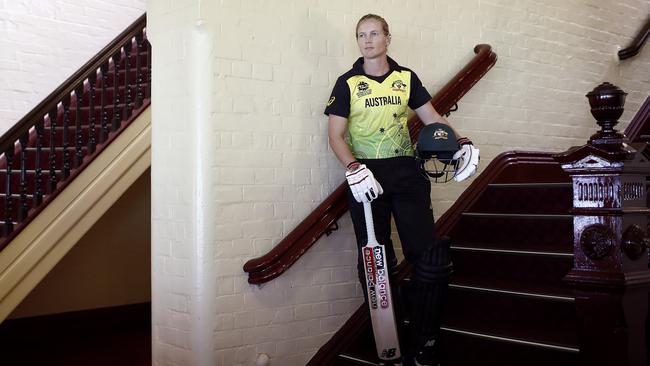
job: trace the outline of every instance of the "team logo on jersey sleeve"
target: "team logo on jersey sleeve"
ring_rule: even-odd
[[[395,91],[406,92],[407,85],[401,80],[397,79],[399,80],[394,81],[391,86],[392,90]]]
[[[369,89],[369,84],[363,81],[362,81],[357,84],[358,93],[357,91],[357,97],[361,98],[360,97],[368,95],[372,93],[372,91],[373,90]]]
[[[332,97],[328,100],[327,104],[327,107],[331,106],[334,102],[336,98],[334,97],[336,96],[331,96]]]

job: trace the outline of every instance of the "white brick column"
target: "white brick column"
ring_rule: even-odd
[[[197,7],[185,4],[183,8],[165,8],[165,5],[155,4],[150,9],[149,35],[152,43],[157,66],[153,73],[152,105],[155,123],[152,139],[153,152],[152,157],[152,251],[153,365],[185,365],[210,366],[218,364],[214,350],[216,319],[218,311],[216,304],[214,199],[211,195],[216,144],[211,128],[214,51],[214,33],[198,16]]]
[[[192,166],[193,189],[191,202],[193,214],[192,223],[194,227],[193,234],[189,243],[190,255],[191,281],[193,285],[190,291],[192,336],[191,334],[191,344],[196,360],[196,365],[216,365],[214,349],[214,334],[217,312],[216,304],[215,247],[215,212],[212,194],[212,169],[214,165],[215,147],[214,135],[211,131],[212,97],[212,83],[210,78],[213,74],[214,52],[214,34],[202,18],[192,25],[189,43],[189,87],[190,104],[187,109],[191,111],[189,127],[192,131],[192,139],[193,153],[188,157]]]

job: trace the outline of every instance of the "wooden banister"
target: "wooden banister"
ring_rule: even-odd
[[[275,247],[268,253],[260,257],[252,259],[245,263],[243,268],[249,275],[248,282],[252,284],[261,284],[269,281],[279,276],[298,260],[302,254],[306,252],[348,209],[346,200],[347,184],[343,182],[333,193]],[[476,56],[451,80],[432,98],[431,103],[439,113],[446,114],[496,62],[497,57],[488,44],[479,44],[474,49]],[[422,124],[418,117],[414,116],[408,122],[411,139],[415,140]]]
[[[638,54],[641,49],[650,35],[650,18],[648,18],[646,22],[637,35],[627,47],[618,51],[618,56],[620,60],[628,59]]]
[[[70,98],[70,94],[74,91],[77,86],[82,85],[87,78],[89,73],[96,70],[123,46],[124,42],[133,37],[146,26],[146,14],[143,14],[133,23],[113,40],[110,44],[106,46],[90,60],[83,65],[79,69],[13,126],[0,137],[0,151],[6,151],[9,146],[19,139],[25,129],[33,126],[34,121],[46,115],[52,110],[56,110],[58,104],[66,98]]]
[[[632,142],[650,141],[650,96],[648,96],[635,115],[625,130],[624,135]]]
[[[151,91],[151,46],[146,37],[146,15],[144,14],[133,23],[5,133],[0,138],[0,179],[4,179],[0,192],[0,206],[3,212],[0,218],[3,230],[0,239],[0,251],[96,157],[138,114],[149,106]]]

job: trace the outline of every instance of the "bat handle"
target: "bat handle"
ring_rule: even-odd
[[[370,202],[364,202],[363,205],[364,209],[364,213],[366,224],[368,243],[376,243],[377,241],[375,235],[373,218],[371,204]]]

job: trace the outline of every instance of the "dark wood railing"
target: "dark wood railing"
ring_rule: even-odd
[[[249,273],[248,283],[259,284],[267,282],[279,276],[298,260],[319,238],[330,231],[332,226],[348,210],[346,198],[347,183],[342,183],[335,191],[277,245],[268,253],[260,257],[249,260],[244,266],[244,271]],[[476,55],[467,65],[432,98],[431,103],[437,111],[443,114],[447,113],[496,62],[497,57],[489,45],[483,44],[473,48]],[[423,123],[415,116],[408,121],[411,139],[415,140]]]
[[[151,47],[146,37],[146,16],[143,15],[63,83],[0,138],[0,221],[2,228],[0,239],[1,250],[75,177],[143,110],[150,104],[151,56]]]
[[[650,142],[650,96],[648,96],[626,128],[624,134],[631,142],[644,142],[642,141]]]
[[[638,54],[643,46],[650,35],[650,17],[648,19],[637,35],[627,47],[618,51],[618,56],[620,60],[628,59]]]

